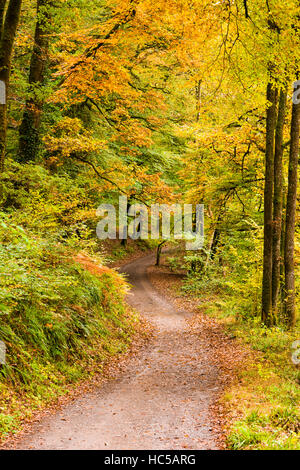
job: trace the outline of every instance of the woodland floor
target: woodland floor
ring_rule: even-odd
[[[43,417],[30,426],[24,434],[5,448],[28,449],[220,449],[225,447],[223,431],[225,410],[219,404],[219,398],[226,383],[232,379],[234,369],[245,353],[231,339],[224,335],[220,326],[208,319],[195,323],[192,303],[177,299],[170,287],[176,285],[176,276],[153,267],[153,254],[130,262],[119,270],[127,274],[133,288],[127,300],[153,327],[153,335],[150,341],[142,346],[138,352],[128,358],[124,367],[112,378]]]

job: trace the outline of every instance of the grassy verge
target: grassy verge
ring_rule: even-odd
[[[130,344],[138,323],[137,317],[126,308],[124,298],[127,287],[122,277],[108,268],[95,267],[91,269],[92,263],[87,264],[86,259],[74,258],[71,251],[58,243],[28,235],[21,227],[13,225],[3,213],[0,228],[0,340],[4,342],[6,347],[6,364],[0,366],[0,435],[2,440],[9,434],[18,431],[23,420],[31,416],[33,412],[50,403],[58,397],[67,394],[72,386],[101,372],[110,358],[124,352]]]
[[[236,370],[236,378],[228,388],[222,398],[222,402],[228,414],[226,429],[228,447],[235,450],[246,449],[272,449],[276,450],[285,449],[300,449],[300,389],[299,384],[300,377],[299,368],[291,362],[291,345],[299,336],[299,332],[288,332],[278,327],[269,329],[263,327],[257,319],[239,320],[231,316],[224,315],[226,308],[226,299],[215,297],[204,302],[205,312],[222,322],[227,333],[247,344],[254,353],[248,361]]]
[[[162,262],[168,266],[173,273],[181,273],[183,280],[176,289],[176,293],[191,300],[196,310],[201,312],[199,319],[204,315],[213,319],[223,326],[226,336],[236,340],[236,345],[243,345],[246,352],[241,361],[235,357],[235,341],[232,342],[232,357],[234,380],[230,380],[221,399],[222,414],[225,418],[225,430],[228,448],[236,450],[247,449],[300,449],[300,368],[292,362],[292,344],[300,338],[299,320],[294,331],[287,331],[281,326],[266,328],[261,324],[258,312],[254,311],[251,297],[246,285],[228,273],[225,278],[220,269],[214,268],[206,276],[194,273],[186,276],[186,270],[182,269],[182,259],[165,256]]]

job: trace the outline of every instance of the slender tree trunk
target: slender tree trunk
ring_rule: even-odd
[[[215,257],[217,250],[220,238],[220,230],[216,227],[213,238],[210,253],[210,257],[212,261]]]
[[[196,120],[198,123],[200,119],[201,107],[201,89],[202,81],[200,80],[199,79],[196,85]]]
[[[279,102],[277,123],[275,137],[274,171],[274,192],[273,223],[273,235],[272,258],[272,303],[273,317],[277,320],[277,311],[280,288],[281,254],[281,243],[282,221],[283,199],[283,170],[282,166],[283,148],[283,134],[286,110],[287,94],[286,90],[282,89],[281,88]]]
[[[4,165],[6,145],[7,127],[7,96],[11,66],[11,60],[14,42],[20,16],[22,0],[9,0],[11,1],[0,0],[0,29],[1,33],[0,46],[0,80],[5,84],[6,96],[5,104],[0,105],[0,171],[3,171]],[[6,13],[4,12],[7,5]]]
[[[273,220],[273,197],[274,175],[274,142],[276,122],[276,110],[277,92],[273,85],[270,82],[267,87],[267,99],[270,104],[267,109],[266,126],[266,144],[265,167],[264,209],[264,244],[263,267],[262,300],[262,322],[267,325],[272,324],[272,260]]]
[[[21,125],[19,131],[19,160],[23,162],[31,161],[36,159],[38,155],[40,144],[40,129],[41,117],[43,109],[43,102],[39,96],[40,90],[44,83],[46,70],[48,61],[49,37],[50,15],[49,8],[52,3],[48,0],[37,0],[37,20],[35,32],[34,43],[30,66],[29,81],[31,96],[26,102]]]
[[[156,261],[155,265],[158,266],[160,266],[160,261],[162,249],[163,246],[166,242],[166,240],[161,241],[157,247],[156,257]]]
[[[206,263],[205,268],[206,269],[210,261],[214,259],[218,245],[220,237],[221,233],[220,235],[219,225],[222,220],[222,218],[223,212],[221,211],[218,216],[216,221],[214,225],[213,231],[208,248],[208,254]]]
[[[4,169],[5,153],[6,148],[7,128],[7,104],[5,103],[0,105],[0,171],[1,173]],[[6,88],[6,93],[5,91],[6,98],[6,102],[7,100],[7,84],[8,83],[3,80],[5,84]]]
[[[295,304],[295,283],[294,260],[295,228],[295,223],[297,196],[297,170],[299,154],[300,117],[300,103],[293,103],[292,111],[291,134],[288,179],[288,187],[286,211],[286,220],[284,260],[285,268],[285,306],[286,320],[289,327],[294,327],[296,319]]]
[[[4,165],[6,145],[7,125],[7,93],[9,84],[9,80],[11,68],[11,60],[14,42],[17,29],[19,22],[22,0],[12,0],[8,1],[2,0],[0,2],[0,49],[0,81],[4,82],[6,93],[6,100],[5,104],[0,105],[0,171],[3,171]],[[6,12],[4,11],[7,6]]]
[[[121,239],[121,245],[122,247],[126,247],[127,243],[127,239],[125,238],[123,239]]]

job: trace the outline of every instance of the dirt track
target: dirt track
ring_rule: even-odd
[[[17,449],[131,449],[218,449],[217,438],[213,430],[209,408],[218,390],[218,370],[210,361],[211,351],[206,340],[192,333],[186,321],[190,314],[182,311],[176,311],[174,306],[157,293],[149,281],[146,272],[147,268],[153,261],[153,255],[132,262],[123,267],[122,271],[127,273],[133,288],[128,298],[128,302],[154,324],[155,332],[154,339],[135,357],[129,360],[127,370],[116,380],[108,382],[92,393],[78,399],[58,412],[34,425],[30,433],[26,434],[17,444]]]

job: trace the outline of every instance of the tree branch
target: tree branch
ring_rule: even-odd
[[[250,18],[248,10],[248,7],[247,0],[244,0],[243,3],[244,4],[245,16],[246,19]]]

